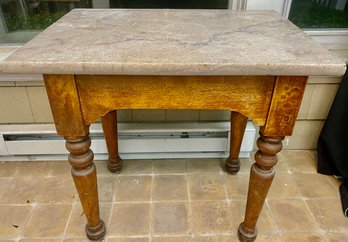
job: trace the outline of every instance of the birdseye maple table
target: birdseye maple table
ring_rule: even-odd
[[[240,241],[254,241],[257,235],[256,223],[275,173],[273,167],[277,162],[277,154],[282,148],[283,138],[292,134],[295,122],[309,75],[340,76],[345,72],[345,64],[307,36],[302,31],[273,11],[254,11],[236,12],[228,10],[175,10],[77,9],[70,12],[10,56],[0,64],[1,71],[9,73],[35,73],[43,75],[58,135],[65,136],[67,149],[70,153],[68,159],[72,167],[72,174],[87,221],[86,230],[87,237],[92,240],[100,240],[105,236],[106,227],[99,213],[96,170],[93,160],[93,153],[90,149],[89,126],[101,117],[102,124],[109,154],[108,167],[111,172],[121,171],[122,161],[118,154],[116,110],[127,109],[176,109],[231,110],[231,135],[230,154],[225,165],[227,173],[237,173],[239,169],[238,156],[247,119],[251,118],[260,128],[260,136],[257,141],[258,150],[255,155],[255,164],[251,167],[249,188],[244,222],[239,226],[238,233]]]

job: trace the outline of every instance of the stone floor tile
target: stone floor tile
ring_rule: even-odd
[[[188,173],[219,173],[222,171],[221,164],[221,159],[214,159],[201,158],[197,159],[189,159],[187,162],[187,169]]]
[[[34,207],[32,211],[30,220],[29,220],[27,225],[24,230],[24,237],[28,238],[33,237],[62,237],[64,232],[65,227],[69,217],[72,207],[71,205],[39,205]]]
[[[331,232],[337,231],[338,232],[344,232],[344,231],[348,233],[348,219],[344,217],[342,209],[341,202],[339,198],[335,199],[310,199],[305,201],[318,224],[321,229],[327,230]]]
[[[119,176],[117,179],[115,193],[115,201],[119,202],[132,201],[130,202],[141,201],[150,201],[151,197],[151,193],[152,179],[154,179],[150,176]]]
[[[237,175],[244,174],[248,174],[250,173],[250,169],[253,163],[255,163],[250,159],[252,158],[241,158],[240,161],[240,169]],[[232,176],[234,176],[233,174]]]
[[[77,196],[76,190],[72,179],[62,179],[55,177],[34,177],[20,176],[15,179],[6,181],[2,180],[0,184],[0,189],[4,191],[0,194],[0,203],[5,204],[20,204],[43,203],[70,203],[74,202]]]
[[[186,173],[186,160],[184,159],[164,159],[162,160],[155,160],[154,165],[154,170],[155,174],[179,174]]]
[[[144,236],[148,235],[150,227],[150,203],[134,203],[132,204],[114,204],[113,211],[110,220],[108,231],[108,236]]]
[[[15,177],[18,172],[19,168],[19,164],[16,162],[12,162],[8,161],[10,162],[0,162],[0,178],[6,178]]]
[[[99,202],[112,202],[113,200],[113,196],[115,192],[115,185],[117,181],[117,178],[115,177],[99,177],[97,178],[98,186]]]
[[[15,238],[21,235],[24,228],[28,220],[32,208],[33,207],[28,205],[20,206],[0,205],[0,239],[3,238]]]
[[[0,204],[28,204],[39,201],[40,197],[43,192],[43,178],[35,177],[36,178],[29,177],[25,177],[17,176],[16,179],[1,179],[0,186]]]
[[[75,201],[78,197],[74,183],[72,178],[63,179],[56,177],[50,177],[48,178],[37,178],[38,182],[43,184],[37,188],[35,188],[36,190],[40,189],[42,190],[37,193],[38,195],[36,199],[35,202],[40,203],[71,203]]]
[[[337,188],[334,187],[334,186],[327,176],[319,174],[308,174],[296,173],[294,174],[293,175],[294,179],[301,193],[304,197],[311,198],[334,198],[339,196],[339,192]]]
[[[123,167],[121,173],[122,174],[153,174],[153,168],[154,164],[153,160],[124,160],[123,163]]]
[[[272,200],[268,201],[273,217],[279,230],[283,231],[300,230],[314,230],[318,229],[317,225],[311,216],[309,211],[303,201],[299,199],[288,199],[284,200]]]
[[[193,232],[202,235],[200,234],[231,233],[233,227],[232,224],[232,218],[230,208],[226,202],[196,202],[191,204],[192,214],[192,224]]]
[[[201,175],[197,174],[198,175],[190,175],[189,178],[189,189],[191,200],[225,200],[226,198],[225,190],[223,182],[223,177],[222,175],[214,174],[205,174]]]
[[[158,235],[183,234],[188,233],[189,229],[189,225],[188,218],[189,214],[188,209],[188,204],[184,203],[153,203],[152,216],[151,214],[152,220],[152,228],[153,234]]]
[[[265,205],[262,210],[260,216],[258,220],[257,226],[260,234],[265,233],[272,233],[276,231],[277,229],[275,222],[267,206]],[[238,226],[239,228],[240,223],[244,221],[245,211],[246,205],[246,201],[233,201],[229,204],[232,212],[233,220],[233,230],[237,232]]]
[[[259,242],[279,242],[281,241],[278,234],[259,234],[257,237],[256,241]]]
[[[46,177],[51,175],[54,162],[48,161],[28,161],[24,162],[18,162],[19,166],[18,167],[18,171],[17,176],[23,176],[42,177]]]
[[[194,236],[193,242],[238,242],[239,240],[234,236],[196,236],[195,238]]]
[[[72,168],[70,164],[66,159],[66,161],[62,160],[63,161],[52,161],[52,169],[51,176],[56,177],[71,177],[71,168]]]
[[[280,162],[285,162],[289,168],[290,173],[291,172],[295,172],[316,173],[317,171],[317,160],[315,156],[310,152],[307,150],[300,150],[298,151],[292,150],[290,151],[281,151],[279,154]]]
[[[24,239],[26,238],[19,240],[19,242],[61,242],[61,239]],[[0,242],[3,242],[1,239]]]
[[[147,238],[110,238],[109,237],[108,242],[149,242],[149,239]]]
[[[186,176],[180,175],[159,175],[154,177],[152,195],[152,200],[157,201],[169,201],[188,200],[187,181]]]
[[[287,163],[280,159],[279,155],[278,157],[278,161],[276,165],[275,164],[274,169],[277,174],[280,173],[289,173],[290,169],[287,164]]]
[[[176,237],[154,237],[152,238],[152,242],[191,242],[193,241],[191,236],[178,236]]]
[[[99,201],[108,201],[100,204],[101,217],[106,223],[110,222],[106,239],[109,242],[148,242],[150,223],[152,219],[153,242],[220,241],[237,241],[236,233],[238,225],[243,221],[249,173],[253,158],[241,160],[241,171],[235,176],[226,174],[221,168],[224,164],[224,159],[196,159],[138,160],[125,161],[125,169],[115,175],[107,170],[105,161],[95,161],[98,171]],[[80,203],[75,204],[73,210],[71,204],[78,199],[70,171],[70,164],[66,161],[35,162],[12,162],[0,163],[0,217],[0,242],[54,242],[58,241],[81,242],[88,242],[84,229],[86,221]],[[262,210],[258,225],[259,235],[256,241],[341,241],[348,241],[348,229],[347,222],[342,213],[338,190],[339,183],[335,178],[316,174],[316,153],[311,151],[283,151],[280,155],[280,160],[276,168],[276,176],[268,196],[266,209]],[[186,202],[161,202],[150,205],[151,191],[154,200],[167,201],[161,199],[179,199],[181,195],[187,199],[187,184],[183,178],[190,180],[190,188],[192,215]],[[224,190],[232,201],[229,206],[225,200]],[[113,195],[116,197],[116,204],[111,203]],[[307,198],[305,202],[297,197],[303,196]],[[17,225],[17,220],[21,223],[17,229],[13,225]],[[62,234],[67,227],[66,235]],[[187,172],[191,173],[187,178]],[[149,174],[144,176],[138,174]]]
[[[287,233],[281,234],[281,236],[280,237],[283,242],[319,242],[326,241],[325,237],[324,237],[318,233],[312,232],[314,233],[309,233],[306,232],[302,233]]]
[[[86,238],[73,238],[69,239],[65,239],[64,242],[90,242],[90,240]],[[105,239],[101,241],[102,242],[106,241],[105,240]]]
[[[348,232],[346,231],[344,232],[339,232],[341,233],[333,232],[329,232],[326,234],[326,238],[331,242],[339,242],[348,241]]]
[[[80,202],[79,202],[74,205],[68,224],[65,236],[67,238],[84,238],[86,237],[85,230],[85,226],[87,221],[81,205]],[[100,216],[103,221],[107,224],[109,219],[110,214],[112,205],[111,203],[100,203]]]
[[[301,194],[298,187],[297,186],[296,182],[294,180],[293,175],[288,174],[284,173],[278,173],[280,174],[276,174],[273,181],[269,192],[267,198],[271,199],[272,198],[277,198],[275,199],[282,198],[289,198],[301,197]]]
[[[224,182],[226,189],[227,195],[229,199],[247,199],[248,186],[249,182],[249,174],[239,174],[237,175],[225,175],[224,178]]]
[[[95,160],[94,163],[96,165],[97,175],[100,176],[114,176],[118,174],[120,174],[124,171],[123,170],[119,172],[113,173],[108,170],[107,165],[107,161],[105,160]]]

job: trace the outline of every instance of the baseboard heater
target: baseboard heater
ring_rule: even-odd
[[[124,159],[146,159],[153,158],[157,159],[170,158],[220,158],[228,156],[230,127],[229,122],[208,122],[200,123],[118,123],[119,135],[119,146],[120,156]],[[67,152],[65,148],[65,140],[55,134],[55,128],[53,124],[28,124],[26,125],[0,125],[0,160],[4,161],[9,160],[55,160],[66,159]],[[107,151],[100,124],[95,124],[90,127],[90,134],[92,141],[91,149],[94,151],[96,159],[107,159]],[[256,130],[251,121],[247,125],[240,153],[240,157],[248,157],[250,152],[253,150]]]

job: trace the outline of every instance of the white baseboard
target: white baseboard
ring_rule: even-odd
[[[147,159],[154,158],[158,159],[167,158],[218,158],[227,157],[229,149],[229,130],[230,126],[229,122],[211,122],[209,123],[123,123],[118,125],[119,133],[119,146],[120,156],[124,159]],[[67,152],[65,148],[65,142],[62,138],[55,135],[55,129],[53,124],[37,125],[28,124],[30,125],[0,125],[0,161],[11,160],[57,160],[66,159]],[[95,154],[95,159],[107,159],[107,151],[100,124],[93,124],[90,129],[92,142],[91,148]],[[241,150],[240,157],[248,157],[253,148],[256,131],[251,121],[249,121],[244,136]]]

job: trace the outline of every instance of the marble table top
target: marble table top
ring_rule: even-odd
[[[70,12],[0,63],[0,71],[12,73],[61,74],[103,74],[126,75],[332,75],[336,76],[344,74],[345,69],[345,63],[330,53],[287,20],[282,20],[281,16],[273,11],[192,10],[182,10],[154,9],[150,10],[112,9],[75,9]]]

